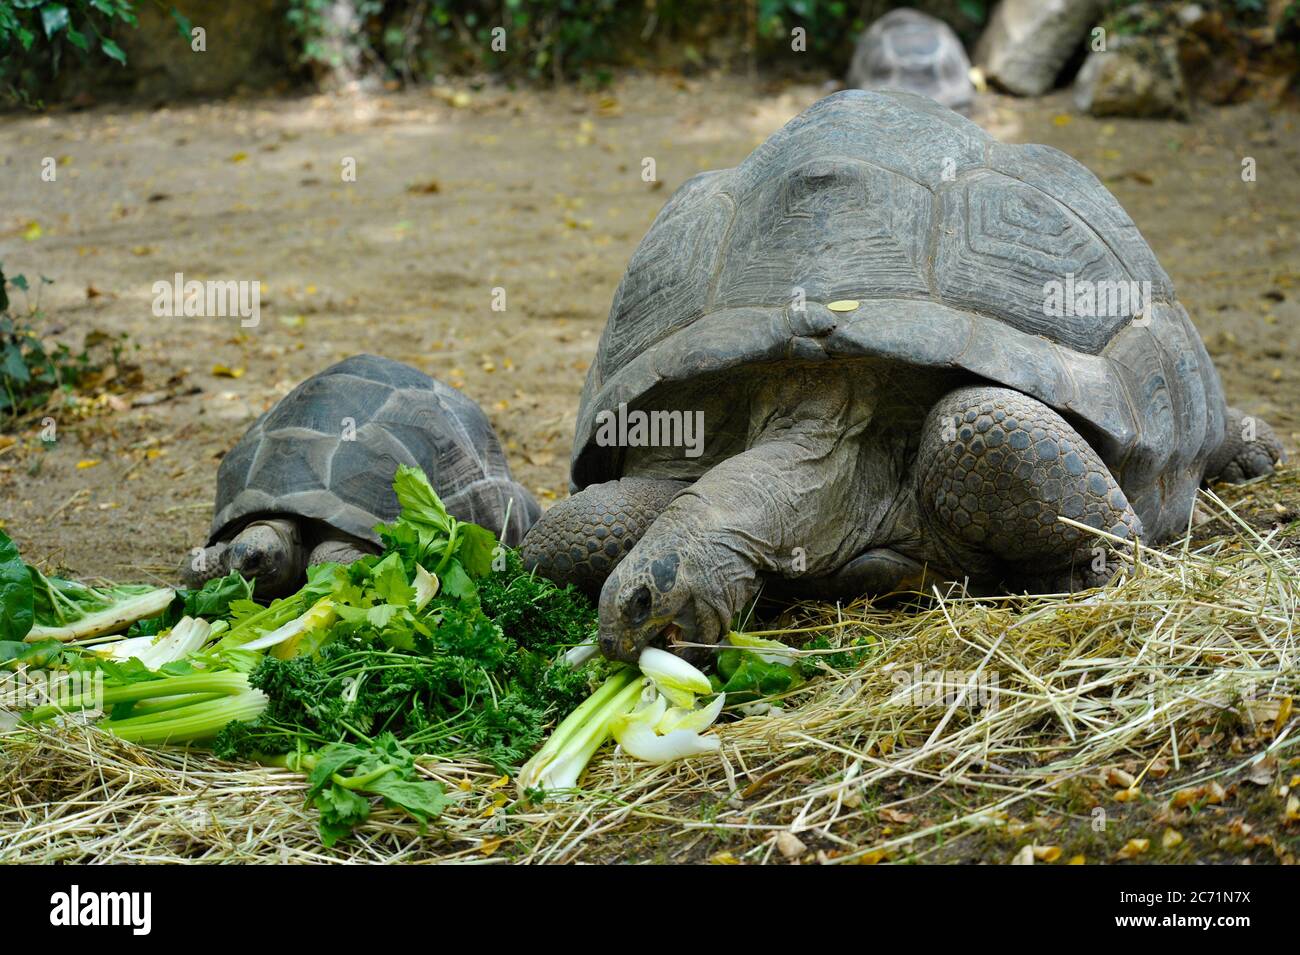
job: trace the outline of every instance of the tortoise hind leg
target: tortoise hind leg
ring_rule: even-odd
[[[920,508],[937,546],[956,569],[975,578],[1001,576],[1014,586],[1050,592],[1100,585],[1109,578],[1103,539],[1057,520],[1064,517],[1125,539],[1137,539],[1142,524],[1116,481],[1093,448],[1052,408],[1019,392],[1003,388],[978,386],[957,389],[938,401],[926,420],[918,456],[917,486]]]
[[[617,564],[636,544],[672,499],[688,486],[688,482],[637,478],[626,478],[591,486],[552,507],[533,525],[519,548],[524,567],[558,583],[571,583],[594,600],[599,598],[602,585]]]
[[[1235,408],[1228,408],[1224,442],[1207,463],[1205,481],[1225,481],[1231,483],[1241,483],[1253,478],[1270,474],[1285,458],[1282,444],[1268,424]]]

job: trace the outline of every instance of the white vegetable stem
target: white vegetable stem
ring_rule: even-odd
[[[149,670],[157,670],[165,664],[179,660],[199,650],[211,635],[212,627],[207,621],[186,616],[166,634],[127,639],[99,645],[94,652],[118,661],[137,657]]]
[[[239,646],[238,649],[250,651],[263,650],[277,645],[300,635],[309,630],[330,625],[336,618],[336,612],[332,600],[327,597],[319,600],[306,612],[278,628]]]
[[[26,643],[52,639],[66,641],[87,639],[116,632],[139,620],[148,618],[165,610],[175,597],[175,591],[169,588],[160,588],[144,594],[118,601],[106,609],[88,614],[70,625],[61,627],[33,626],[25,638]]]
[[[688,709],[694,708],[696,695],[708,695],[713,692],[707,676],[701,671],[682,658],[663,650],[655,648],[645,648],[638,659],[638,666],[643,674],[651,678],[659,690],[674,705]]]

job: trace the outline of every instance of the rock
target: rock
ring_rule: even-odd
[[[975,48],[975,62],[990,83],[1016,95],[1040,95],[1051,89],[1062,68],[1100,17],[1103,6],[1102,0],[1001,0]]]
[[[782,831],[777,835],[776,844],[778,849],[784,858],[792,860],[803,856],[807,852],[807,847],[799,838],[789,831]]]
[[[902,89],[926,96],[951,109],[964,112],[969,109],[973,96],[969,59],[957,34],[943,21],[910,8],[900,8],[891,11],[874,22],[858,40],[848,74],[848,87],[862,89]]]
[[[1073,90],[1074,103],[1080,111],[1096,116],[1114,116],[1138,118],[1188,118],[1189,107],[1176,47],[1171,40],[1146,37],[1111,37],[1106,51],[1090,53],[1076,79]]]

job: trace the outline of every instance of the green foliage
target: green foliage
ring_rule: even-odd
[[[370,816],[370,796],[380,796],[387,806],[404,810],[423,825],[440,815],[447,802],[440,784],[419,777],[415,767],[415,756],[390,734],[384,734],[368,745],[333,744],[298,761],[310,772],[307,799],[320,811],[319,826],[323,844],[328,848]]]
[[[27,568],[12,540],[0,530],[0,607],[4,612],[0,614],[0,641],[15,643],[24,639],[33,625],[34,619],[33,603],[34,599],[33,582]]]
[[[65,0],[58,2],[43,0],[0,0],[0,94],[12,102],[33,105],[31,93],[57,73],[69,50],[81,58],[100,55],[125,66],[127,56],[110,35],[115,22],[135,27],[137,23],[134,0]]]
[[[479,547],[476,536],[446,514],[418,471],[394,479],[403,508],[400,519],[382,530],[390,549],[384,559],[366,558],[347,567],[316,568],[307,589],[332,595],[339,617],[316,652],[287,659],[265,656],[250,675],[250,684],[267,694],[269,706],[255,722],[230,724],[217,739],[215,750],[226,758],[272,755],[338,742],[366,745],[379,734],[391,733],[411,750],[449,755],[474,754],[504,768],[522,763],[541,742],[546,723],[582,703],[604,664],[597,663],[575,670],[562,659],[563,651],[588,639],[595,631],[595,609],[580,594],[525,572],[516,553],[504,549],[502,569],[475,580],[462,570],[463,590],[445,587],[419,614],[387,612],[409,597],[395,589],[407,587],[402,560],[418,554],[424,565],[437,566],[453,551],[464,559]],[[402,527],[421,528],[440,543],[400,533]],[[236,614],[260,612],[234,604]]]
[[[87,350],[74,354],[65,344],[50,344],[43,339],[37,327],[44,316],[38,307],[40,287],[53,281],[42,276],[37,287],[37,304],[29,304],[25,314],[19,315],[11,306],[8,288],[18,289],[26,295],[31,291],[28,280],[21,274],[7,280],[0,263],[0,425],[11,426],[18,417],[44,407],[53,392],[73,386],[97,368]]]

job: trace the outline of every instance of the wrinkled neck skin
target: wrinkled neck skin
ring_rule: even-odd
[[[614,598],[618,589],[654,580],[656,563],[662,572],[666,561],[676,565],[677,587],[685,589],[674,621],[684,629],[683,643],[713,643],[730,630],[733,615],[755,596],[763,574],[793,578],[828,575],[876,541],[888,538],[902,497],[898,454],[883,446],[891,439],[865,436],[878,404],[878,389],[858,375],[850,385],[847,376],[815,366],[784,371],[759,387],[752,402],[747,451],[721,461],[673,500],[611,577],[601,600],[602,644],[621,647],[615,655],[628,660],[655,636],[642,632],[615,641],[609,637],[620,625]]]

